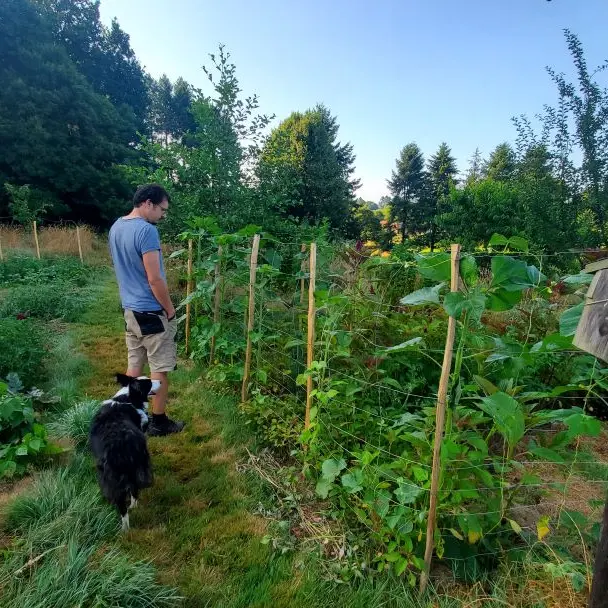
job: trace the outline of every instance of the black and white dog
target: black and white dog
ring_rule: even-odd
[[[144,432],[148,422],[147,410],[149,396],[153,396],[160,386],[160,382],[144,377],[133,378],[123,374],[116,374],[116,380],[122,387],[112,398],[104,402],[92,421],[89,437],[90,446],[96,463],[98,481],[105,498],[118,509],[122,519],[122,529],[126,532],[129,528],[129,518],[128,509],[136,505],[140,489],[151,487],[153,480],[151,462]]]

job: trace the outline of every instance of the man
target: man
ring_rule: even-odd
[[[177,359],[175,338],[176,332],[176,312],[170,298],[164,268],[159,235],[156,225],[166,214],[169,206],[169,197],[162,185],[148,184],[138,188],[133,199],[133,210],[127,215],[118,219],[113,225],[109,234],[109,246],[118,283],[121,301],[124,312],[128,358],[127,376],[137,377],[143,374],[144,365],[149,362],[151,379],[160,381],[161,385],[153,399],[152,416],[147,433],[152,436],[162,436],[182,431],[185,423],[169,419],[165,412],[168,393],[168,372],[175,370]]]

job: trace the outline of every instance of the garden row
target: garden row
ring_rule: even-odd
[[[415,582],[424,565],[433,460],[437,397],[449,315],[456,318],[454,361],[448,385],[445,437],[441,447],[437,518],[433,536],[435,555],[457,574],[473,580],[505,560],[532,561],[539,568],[557,570],[579,589],[588,581],[589,556],[598,537],[598,509],[608,478],[608,464],[597,461],[592,438],[601,434],[600,416],[605,412],[606,370],[596,359],[571,345],[590,275],[583,272],[575,254],[560,260],[530,253],[526,241],[495,236],[493,250],[460,256],[460,291],[449,293],[450,257],[447,253],[416,254],[397,247],[390,256],[360,244],[355,247],[335,246],[318,237],[314,247],[280,241],[268,235],[253,237],[252,230],[223,235],[209,223],[201,220],[182,236],[194,244],[193,288],[185,303],[193,315],[188,347],[192,358],[208,364],[207,378],[218,383],[233,382],[246,396],[241,407],[263,441],[283,456],[299,459],[303,473],[315,484],[318,498],[327,501],[327,514],[349,530],[350,558],[339,573],[343,579],[389,569]],[[573,480],[589,489],[588,495],[573,495]],[[307,262],[310,250],[316,250],[313,279]],[[574,272],[564,275],[564,265]],[[314,283],[312,297],[306,291]]]

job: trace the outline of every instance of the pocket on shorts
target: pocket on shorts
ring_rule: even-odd
[[[166,330],[161,317],[162,313],[158,314],[153,312],[137,312],[133,311],[134,318],[139,326],[142,336],[154,335],[162,333]]]

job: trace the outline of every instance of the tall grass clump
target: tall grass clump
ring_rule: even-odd
[[[107,504],[101,496],[93,474],[92,466],[89,460],[82,456],[76,456],[71,464],[66,467],[44,471],[38,476],[30,490],[18,496],[6,509],[6,525],[9,530],[15,531],[24,536],[25,542],[32,551],[43,551],[73,539],[77,540],[85,545],[90,545],[113,536],[118,530],[118,518],[114,509]]]
[[[95,400],[85,400],[74,405],[60,414],[56,419],[47,425],[52,436],[58,439],[68,439],[77,449],[82,449],[86,447],[88,442],[88,435],[92,419],[99,408],[99,402]]]
[[[138,608],[161,608],[177,606],[182,602],[176,590],[156,583],[154,568],[145,562],[132,562],[118,551],[114,549],[102,554],[97,546],[85,546],[70,538],[67,543],[55,546],[35,564],[27,566],[27,554],[14,554],[0,569],[0,579],[1,607],[18,606],[22,608],[71,608],[76,606]]]

